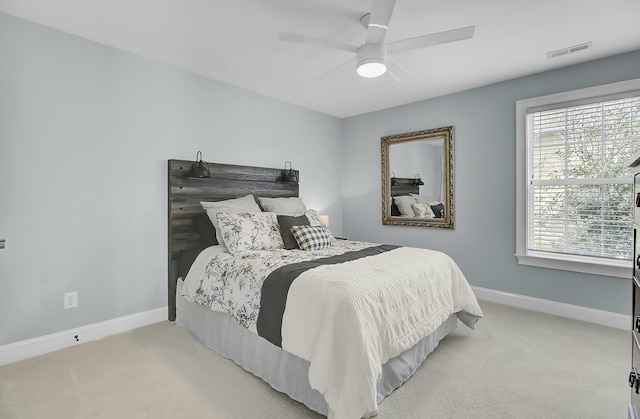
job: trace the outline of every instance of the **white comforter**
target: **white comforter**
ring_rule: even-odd
[[[403,247],[382,254],[337,265],[325,265],[305,272],[294,281],[289,291],[282,327],[282,345],[284,349],[310,362],[309,380],[312,387],[323,393],[331,412],[336,419],[357,419],[368,413],[377,412],[376,383],[384,363],[412,346],[425,336],[431,333],[453,313],[465,312],[468,325],[472,327],[481,316],[482,312],[470,287],[457,265],[444,253],[429,250]]]
[[[282,326],[282,348],[310,362],[309,380],[311,387],[323,393],[334,419],[357,419],[368,413],[377,413],[376,386],[382,364],[406,350],[433,331],[454,312],[471,328],[483,314],[471,289],[460,270],[450,257],[440,252],[422,249],[402,247],[381,254],[334,265],[324,265],[304,272],[295,280],[289,290]],[[268,273],[284,264],[334,255],[375,245],[371,243],[341,241],[328,250],[312,252],[276,250],[247,252],[236,258],[216,247],[208,249],[199,255],[186,278],[182,294],[187,300],[208,306],[213,310],[228,312],[243,326],[255,332],[255,322],[259,308],[261,285]]]

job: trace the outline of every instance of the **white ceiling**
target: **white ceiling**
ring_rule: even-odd
[[[15,16],[272,97],[337,117],[347,117],[442,95],[530,74],[640,49],[640,0],[398,0],[385,38],[388,42],[470,25],[477,26],[473,39],[416,50],[396,53],[393,57],[414,75],[400,83],[388,76],[372,79],[364,79],[356,75],[354,68],[328,80],[318,81],[320,76],[351,58],[351,53],[283,42],[277,39],[281,30],[360,46],[364,43],[365,29],[359,22],[361,16],[371,10],[371,0],[108,0],[0,0],[0,12]],[[590,41],[594,44],[591,49],[551,59],[545,53]]]

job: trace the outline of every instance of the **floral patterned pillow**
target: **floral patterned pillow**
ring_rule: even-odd
[[[435,218],[435,215],[430,205],[425,203],[421,204],[415,204],[411,205],[415,213],[416,218]]]
[[[250,213],[217,213],[217,219],[224,243],[230,253],[235,254],[233,253],[250,250],[265,250],[270,249],[283,248],[284,244],[280,232],[276,214],[267,212],[263,213]]]

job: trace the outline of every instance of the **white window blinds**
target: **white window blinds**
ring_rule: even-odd
[[[582,103],[527,112],[526,130],[527,144],[527,249],[532,251],[627,260],[632,258],[632,179],[626,164],[631,155],[640,148],[640,95],[590,103]]]

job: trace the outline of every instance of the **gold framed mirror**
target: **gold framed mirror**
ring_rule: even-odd
[[[381,137],[382,218],[383,225],[392,225],[428,227],[454,229],[454,203],[453,144],[454,134],[453,125],[433,129]]]

